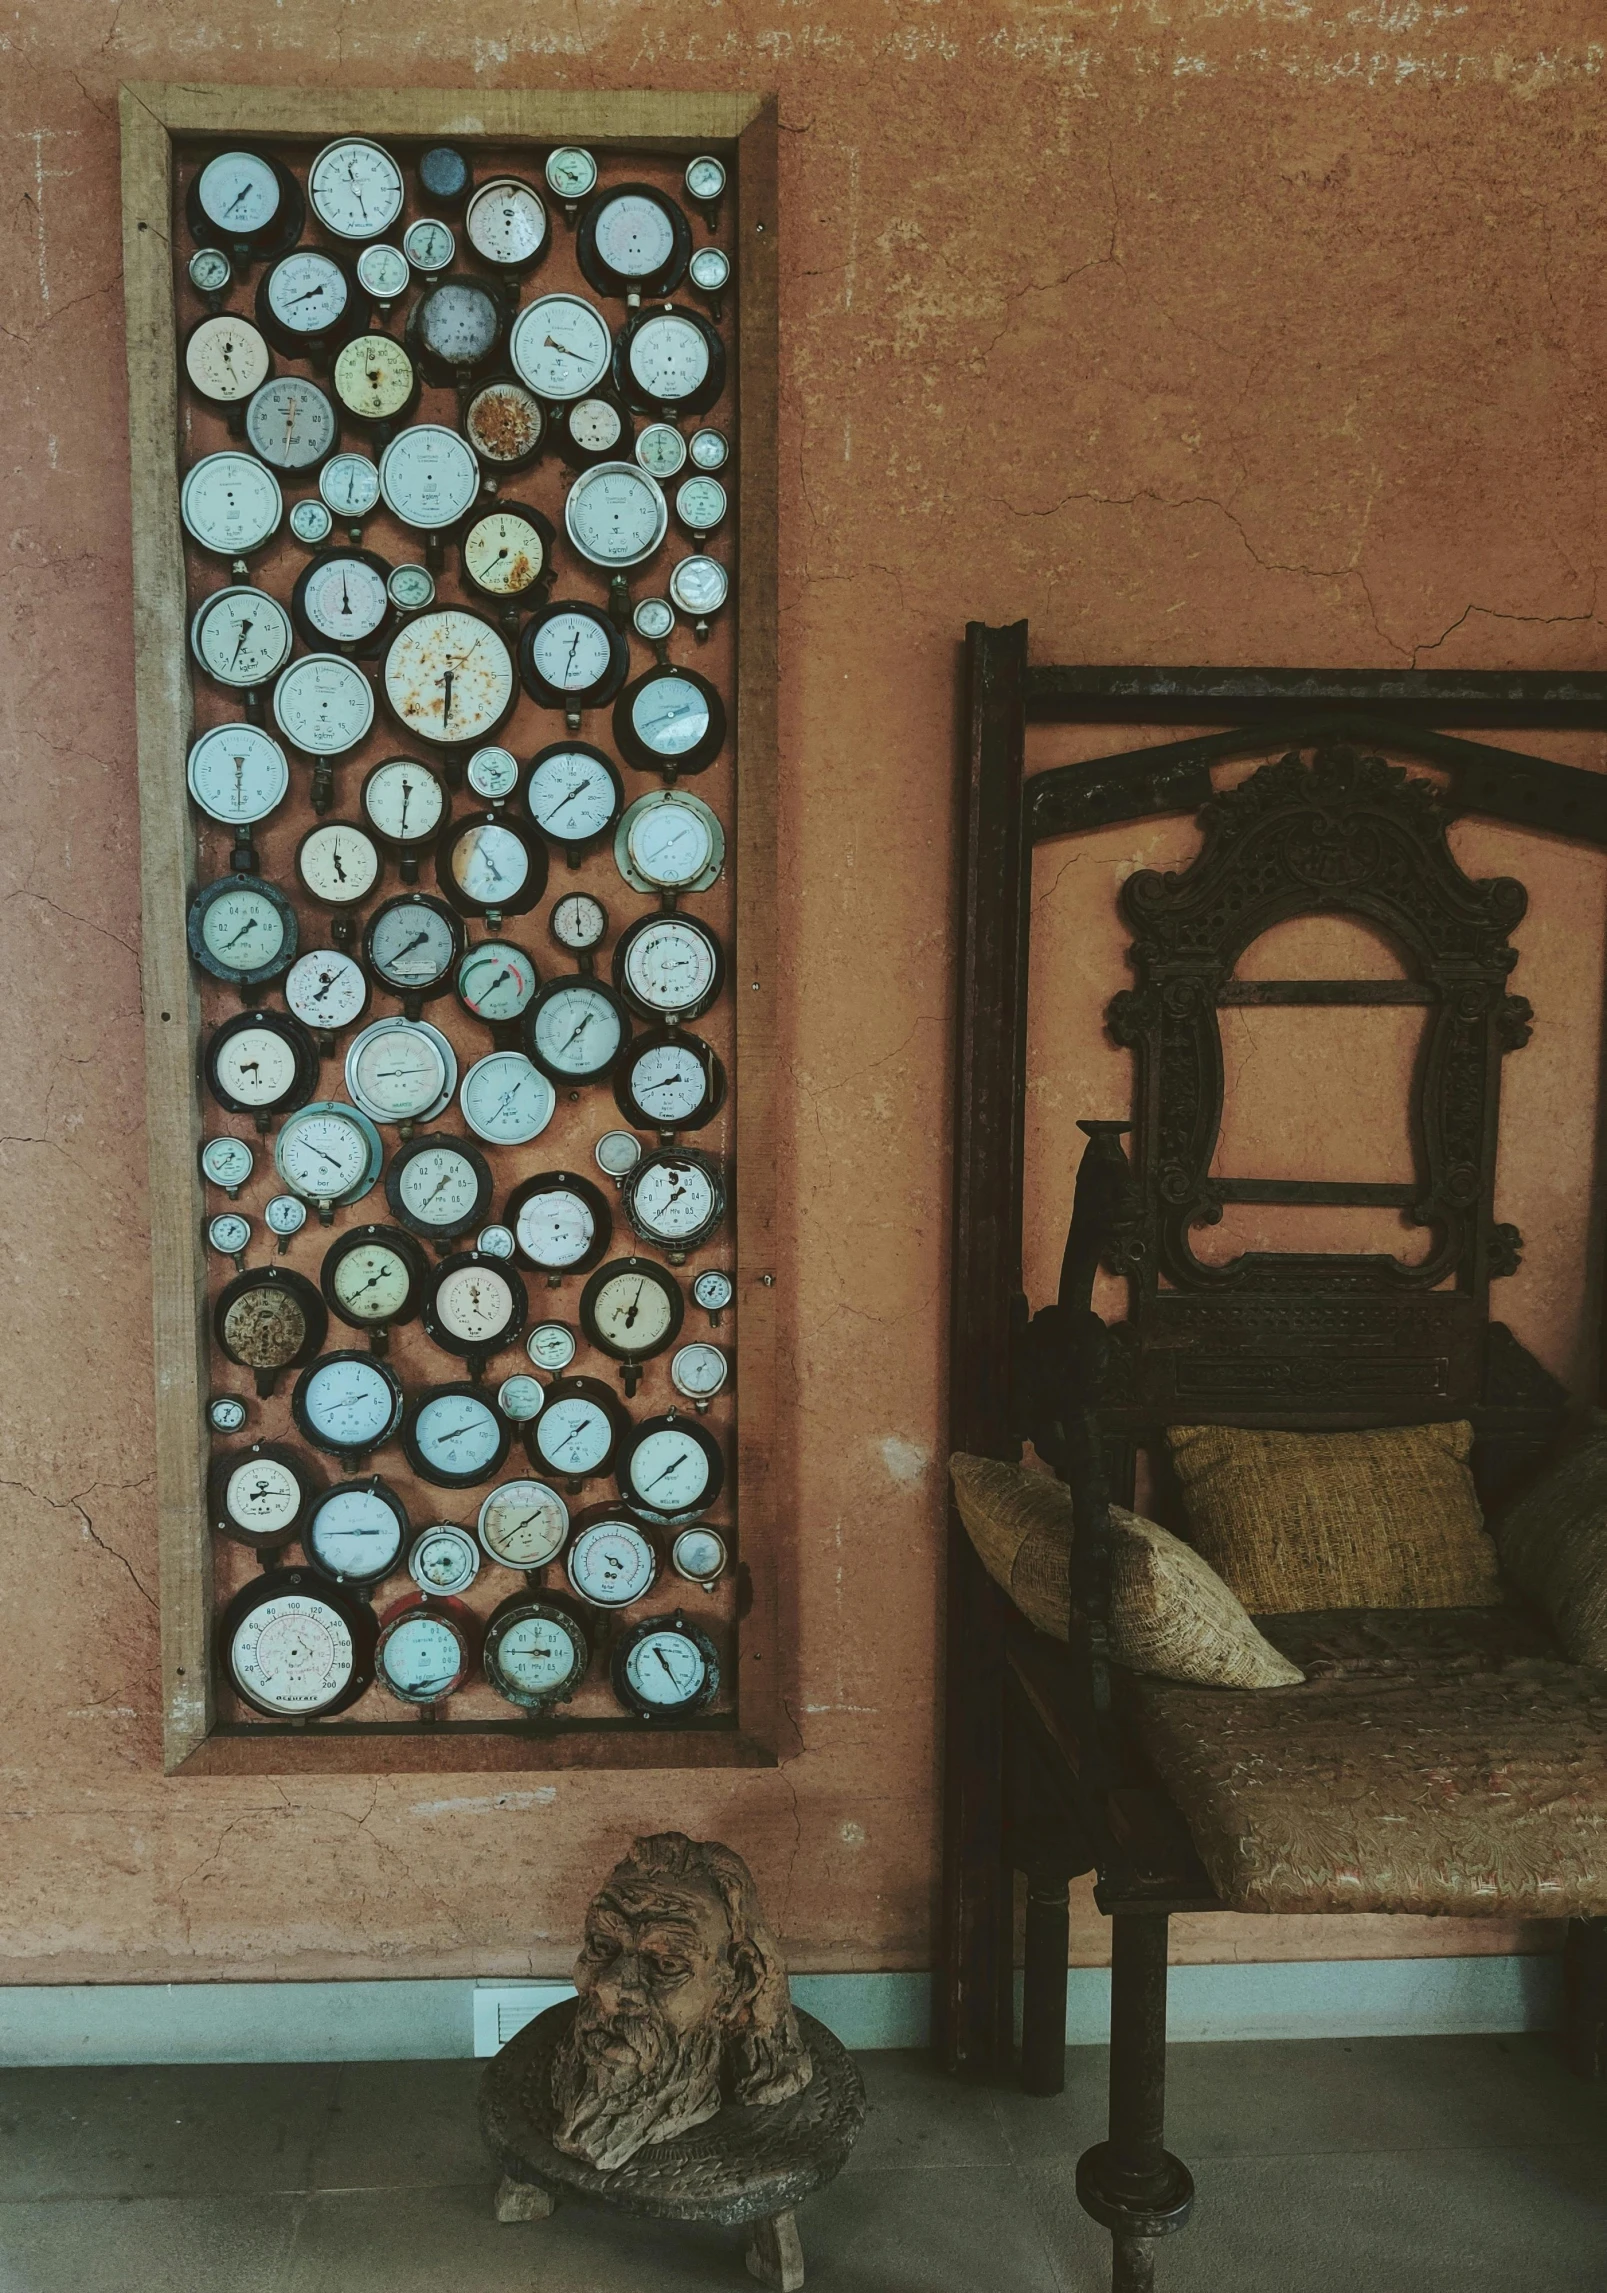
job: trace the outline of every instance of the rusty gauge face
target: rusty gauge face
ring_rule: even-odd
[[[393,640],[384,660],[383,687],[388,707],[398,723],[414,737],[442,748],[488,741],[510,714],[518,691],[513,661],[506,642],[488,620],[460,608],[437,608],[410,619]]]
[[[541,402],[525,384],[505,376],[487,383],[472,396],[464,413],[464,432],[480,459],[497,472],[511,472],[528,464],[540,450],[545,426]]]
[[[480,594],[506,607],[530,602],[544,580],[551,578],[553,527],[541,513],[521,504],[502,502],[473,521],[465,531],[461,546],[461,563],[465,581]]]
[[[405,333],[429,377],[439,382],[462,382],[488,369],[501,349],[506,323],[504,298],[483,281],[456,274],[430,285],[410,313]]]
[[[276,1265],[239,1273],[219,1294],[213,1313],[213,1332],[220,1350],[229,1361],[254,1373],[259,1394],[270,1394],[279,1372],[307,1361],[319,1351],[327,1331],[327,1314],[319,1293],[305,1277]]]
[[[217,405],[234,405],[246,400],[266,382],[271,369],[271,357],[266,340],[254,324],[231,313],[221,313],[202,320],[187,336],[184,354],[185,369],[191,383],[200,395]]]

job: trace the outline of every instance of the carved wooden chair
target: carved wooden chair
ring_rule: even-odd
[[[1030,669],[1021,625],[969,628],[964,898],[953,1278],[951,1448],[1016,1461],[1026,1440],[1070,1488],[1075,1520],[1067,1643],[1034,1630],[988,1578],[951,1507],[941,2047],[951,2068],[993,2072],[1012,2058],[1014,1871],[1027,1878],[1022,2084],[1052,2093],[1063,2083],[1069,1879],[1091,1870],[1112,1928],[1110,2131],[1078,2164],[1079,2201],[1112,2235],[1116,2293],[1153,2285],[1153,2242],[1187,2221],[1193,2185],[1163,2141],[1168,1916],[1179,1910],[1568,1910],[1569,2046],[1581,2072],[1607,2071],[1607,1760],[1598,1759],[1602,1823],[1577,1851],[1547,1831],[1546,1794],[1581,1742],[1607,1743],[1603,1677],[1571,1666],[1525,1607],[1258,1618],[1264,1631],[1315,1678],[1273,1701],[1113,1672],[1107,1651],[1112,1501],[1131,1505],[1140,1450],[1164,1473],[1163,1428],[1197,1422],[1314,1431],[1471,1419],[1475,1481],[1487,1508],[1546,1455],[1568,1412],[1568,1396],[1490,1312],[1490,1283],[1517,1266],[1520,1236],[1493,1216],[1501,1063],[1528,1039],[1529,1005],[1509,989],[1523,886],[1466,877],[1445,843],[1448,820],[1471,811],[1607,847],[1607,781],[1444,728],[1607,724],[1607,677]],[[1192,811],[1202,822],[1199,855],[1178,874],[1136,873],[1121,893],[1136,978],[1110,1001],[1107,1025],[1134,1057],[1134,1121],[1088,1120],[1058,1298],[1032,1315],[1020,1287],[1031,849],[1114,822]],[[1411,1185],[1230,1179],[1211,1174],[1223,1102],[1222,1007],[1372,1002],[1421,1005],[1426,1033],[1411,1106],[1418,1177]],[[1197,1257],[1190,1236],[1234,1202],[1392,1206],[1428,1236],[1420,1262],[1385,1255],[1249,1252],[1220,1264]],[[1237,977],[1238,958],[1269,927],[1306,913],[1351,915],[1384,932],[1403,958],[1398,980],[1275,981]],[[1420,1838],[1420,1767],[1379,1774],[1347,1809],[1344,1871],[1318,1819],[1335,1761],[1358,1758],[1357,1699],[1384,1672],[1392,1682],[1390,1743],[1432,1751],[1454,1783],[1449,1833]],[[1230,729],[1025,777],[1026,724],[1051,719],[1225,725]],[[1517,1742],[1531,1784],[1521,1854],[1489,1839],[1466,1872],[1491,1730]],[[1215,1761],[1199,1699],[1237,1695],[1233,1761]],[[1127,1318],[1108,1329],[1091,1308],[1098,1267],[1126,1277]],[[1211,768],[1260,752],[1279,758],[1222,792]],[[1432,764],[1447,792],[1393,760]],[[1546,1894],[1548,1855],[1568,1877]]]

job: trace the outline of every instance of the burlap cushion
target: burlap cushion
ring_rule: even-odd
[[[1576,1662],[1607,1668],[1607,1412],[1593,1411],[1585,1433],[1494,1527],[1495,1539],[1506,1574],[1549,1616],[1565,1649]]]
[[[1112,1507],[1111,1651],[1116,1660],[1136,1672],[1204,1685],[1252,1688],[1295,1685],[1305,1676],[1259,1634],[1240,1604],[1198,1554],[1162,1528],[1122,1508]],[[1030,1623],[1064,1641],[1068,1633],[1069,1561],[1073,1521],[1070,1493],[1060,1481],[996,1460],[958,1454],[949,1463],[960,1516],[983,1563]]]
[[[1494,1545],[1485,1531],[1468,1465],[1473,1429],[1462,1421],[1427,1426],[1309,1434],[1210,1425],[1169,1427],[1167,1441],[1184,1491],[1193,1542],[1250,1611],[1263,1614],[1335,1609],[1468,1607],[1495,1604],[1502,1598]]]

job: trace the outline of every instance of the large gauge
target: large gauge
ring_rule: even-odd
[[[437,608],[410,619],[392,641],[383,666],[383,687],[388,707],[398,722],[414,737],[439,747],[454,747],[487,741],[511,713],[517,693],[513,660],[505,641],[489,620],[461,608]]]
[[[383,451],[378,470],[379,491],[389,509],[404,525],[434,533],[455,524],[472,506],[480,490],[480,470],[473,452],[457,433],[435,424],[412,424],[397,433]]]
[[[545,1407],[525,1430],[525,1443],[532,1465],[576,1486],[609,1470],[619,1445],[629,1430],[629,1420],[613,1390],[595,1378],[558,1378],[548,1389]]]
[[[608,372],[614,347],[608,324],[592,304],[577,296],[558,294],[538,298],[522,308],[510,334],[509,353],[516,373],[540,399],[561,404],[588,395]]]
[[[284,607],[266,591],[242,583],[214,592],[202,601],[191,622],[190,643],[195,659],[216,682],[232,689],[247,689],[271,683],[290,658],[293,645],[293,625]],[[243,734],[252,728],[237,726],[219,729]],[[196,748],[217,737],[217,730],[202,737]]]
[[[259,1395],[271,1395],[280,1372],[309,1360],[323,1343],[328,1323],[320,1297],[305,1278],[277,1265],[238,1273],[220,1293],[213,1310],[213,1332],[221,1352],[233,1363],[252,1372]]]
[[[259,325],[277,349],[294,358],[323,353],[348,334],[362,331],[368,323],[369,303],[345,258],[314,247],[302,246],[283,256],[265,272],[257,290],[255,310]]]
[[[214,1457],[209,1477],[209,1507],[212,1524],[219,1533],[259,1551],[276,1550],[297,1534],[323,1483],[312,1463],[297,1451],[277,1444],[258,1442],[245,1451],[229,1451]]]
[[[441,833],[436,852],[436,879],[449,902],[462,914],[491,919],[527,912],[545,891],[549,861],[544,843],[528,829],[496,811],[457,818]]]
[[[719,332],[701,313],[674,308],[641,312],[623,329],[614,349],[613,374],[616,390],[637,411],[683,416],[704,411],[718,400],[725,383],[725,351]]]
[[[415,1399],[408,1411],[403,1433],[403,1448],[415,1473],[438,1487],[466,1488],[491,1479],[506,1459],[511,1435],[490,1402],[470,1383],[433,1387]]]
[[[586,1509],[576,1520],[572,1540],[565,1556],[565,1571],[575,1592],[590,1605],[607,1609],[622,1609],[648,1594],[659,1572],[659,1555],[653,1542],[636,1520],[618,1506],[604,1504]]]
[[[560,1494],[540,1480],[522,1478],[508,1481],[492,1491],[481,1506],[477,1524],[480,1541],[487,1554],[502,1566],[531,1572],[549,1564],[562,1549],[569,1532],[569,1512]]]
[[[718,1440],[696,1418],[674,1411],[637,1422],[616,1463],[621,1497],[650,1518],[678,1521],[709,1510],[718,1499],[724,1481],[724,1460]]]
[[[717,1000],[723,983],[724,960],[719,941],[711,928],[691,916],[658,914],[640,918],[617,942],[613,962],[614,982],[632,1008],[644,1017],[664,1024],[695,1019]]]
[[[283,515],[283,496],[274,473],[252,455],[230,450],[203,457],[186,472],[180,491],[180,515],[186,530],[201,547],[228,559],[247,557],[261,548],[279,528]]]
[[[481,1639],[480,1619],[462,1601],[433,1594],[414,1594],[386,1610],[380,1618],[375,1667],[380,1684],[402,1703],[416,1708],[436,1706],[463,1686],[472,1674]]]
[[[400,216],[404,201],[403,179],[398,163],[381,145],[364,138],[349,135],[328,144],[314,157],[307,174],[308,197],[321,224],[335,237],[363,243],[381,237]]]
[[[670,1347],[679,1332],[685,1308],[676,1278],[652,1261],[632,1257],[600,1266],[587,1282],[580,1301],[581,1330],[597,1348],[625,1364],[627,1391],[632,1391],[641,1363]]]
[[[643,1620],[617,1642],[610,1664],[610,1681],[621,1704],[639,1718],[650,1721],[685,1719],[704,1709],[717,1694],[721,1678],[718,1652],[708,1634],[677,1611],[672,1615]]]
[[[576,257],[587,283],[599,292],[623,296],[634,306],[645,296],[658,297],[672,291],[685,272],[692,245],[690,226],[678,203],[650,184],[626,182],[596,191],[583,212],[576,236]]]
[[[316,1573],[330,1581],[367,1591],[395,1572],[410,1532],[408,1517],[399,1497],[379,1476],[371,1475],[337,1484],[318,1499],[302,1535],[303,1550]]]
[[[525,791],[525,804],[544,835],[564,846],[573,862],[612,826],[620,811],[624,795],[617,770],[600,750],[573,740],[550,745],[535,756]]]
[[[616,1067],[614,1075],[616,1101],[633,1128],[668,1133],[704,1127],[718,1111],[724,1100],[726,1081],[723,1065],[710,1045],[687,1031],[671,1028],[638,1037]]]
[[[427,1275],[427,1261],[413,1237],[398,1227],[371,1224],[346,1231],[327,1251],[321,1272],[321,1290],[330,1310],[350,1326],[368,1331],[375,1352],[384,1350],[385,1335],[392,1327],[411,1320],[417,1313]]]
[[[603,706],[619,692],[629,668],[629,650],[626,640],[601,610],[581,600],[557,600],[544,607],[526,624],[520,640],[520,671],[526,690],[541,706],[562,709],[574,724],[582,708]]]
[[[503,1217],[514,1233],[518,1253],[525,1264],[554,1277],[585,1270],[596,1263],[607,1249],[612,1229],[611,1213],[602,1194],[592,1182],[562,1169],[535,1175],[516,1186],[508,1197]]]
[[[235,146],[213,155],[193,179],[186,197],[186,221],[197,247],[225,249],[243,259],[261,258],[294,244],[306,216],[303,195],[290,170],[264,153]]]
[[[631,1037],[630,1022],[618,994],[599,981],[581,974],[550,979],[539,991],[523,1018],[524,1044],[535,1064],[557,1084],[570,1086],[598,1080],[609,1071]]]
[[[251,1114],[265,1132],[272,1120],[311,1099],[318,1074],[318,1051],[308,1030],[287,1012],[248,1010],[223,1023],[211,1038],[202,1064],[209,1092],[227,1112]]]
[[[705,769],[718,755],[725,741],[727,715],[716,687],[696,672],[672,667],[656,667],[627,687],[615,702],[613,716],[614,741],[628,762],[638,769],[687,774]]]
[[[565,530],[576,551],[594,565],[611,572],[640,564],[660,546],[668,528],[669,513],[665,497],[657,481],[633,461],[601,461],[580,473],[568,491],[564,510]]]
[[[637,799],[622,816],[614,847],[616,865],[627,883],[637,891],[649,893],[683,893],[705,891],[718,879],[725,861],[725,835],[717,815],[701,799],[679,788],[664,788]]]
[[[585,1629],[566,1603],[551,1598],[520,1594],[502,1603],[489,1618],[482,1650],[486,1680],[507,1702],[539,1714],[571,1698],[590,1665],[590,1647]]]
[[[315,1446],[344,1459],[359,1460],[391,1438],[400,1423],[404,1404],[401,1384],[388,1365],[367,1352],[337,1351],[321,1355],[302,1371],[292,1395],[292,1414],[305,1439]]]
[[[661,1149],[637,1159],[620,1185],[622,1205],[633,1229],[644,1241],[663,1250],[673,1264],[708,1240],[721,1224],[726,1208],[726,1192],[719,1164],[711,1157],[693,1150]]]
[[[232,1598],[218,1625],[219,1655],[229,1684],[242,1701],[271,1718],[300,1720],[331,1715],[355,1702],[372,1681],[376,1621],[368,1608],[300,1569],[272,1571],[254,1580]]]
[[[256,726],[238,723],[214,728],[194,744],[187,763],[187,784],[197,806],[217,823],[242,830],[270,815],[288,792],[290,781],[289,765],[280,746]]]
[[[525,273],[538,265],[547,251],[550,238],[545,206],[532,186],[518,178],[500,177],[486,181],[472,194],[464,213],[464,232],[470,244],[482,260],[506,273]]]
[[[413,1232],[439,1245],[457,1238],[484,1222],[493,1189],[492,1173],[478,1149],[465,1139],[434,1135],[412,1141],[393,1156],[385,1180],[386,1196],[396,1217]]]

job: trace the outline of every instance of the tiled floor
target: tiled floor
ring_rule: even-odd
[[[0,2293],[689,2293],[747,2286],[738,2233],[666,2229],[565,2207],[547,2224],[498,2227],[474,2113],[479,2064],[458,2063],[0,2072]],[[1569,2079],[1544,2038],[1469,2038],[1178,2047],[1172,2051],[1169,2143],[1193,2168],[1200,2197],[1194,2225],[1159,2253],[1164,2293],[1607,2293],[1607,2089]],[[801,2215],[810,2285],[821,2293],[1104,2293],[1108,2247],[1074,2203],[1074,2157],[1101,2132],[1104,2056],[1081,2049],[1068,2056],[1067,2094],[1053,2103],[945,2081],[921,2055],[862,2055],[872,2113],[850,2168]]]

